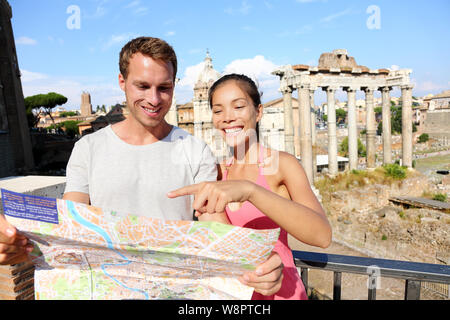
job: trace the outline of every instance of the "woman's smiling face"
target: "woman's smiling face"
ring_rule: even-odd
[[[233,147],[239,145],[248,140],[251,134],[256,134],[256,124],[260,119],[262,115],[262,104],[256,107],[250,97],[239,85],[237,81],[233,80],[229,80],[218,87],[214,92],[211,100],[212,110],[212,118],[214,127],[220,131],[225,140],[228,145]]]

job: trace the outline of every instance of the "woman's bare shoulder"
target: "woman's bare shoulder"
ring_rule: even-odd
[[[299,159],[293,155],[287,152],[281,151],[272,150],[271,163],[272,167],[276,166],[277,168],[276,173],[280,180],[281,181],[285,181],[291,179],[295,177],[297,179],[306,175]]]

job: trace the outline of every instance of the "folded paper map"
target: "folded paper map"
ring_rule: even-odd
[[[2,189],[2,203],[7,220],[36,244],[31,256],[35,265],[35,299],[232,299],[250,299],[254,289],[240,283],[237,278],[245,272],[251,270],[268,258],[279,236],[279,229],[256,230],[213,222],[163,220],[115,212],[65,200],[26,195]]]

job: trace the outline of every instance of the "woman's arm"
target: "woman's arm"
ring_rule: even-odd
[[[311,189],[304,170],[296,158],[286,153],[280,152],[279,167],[282,182],[286,187],[292,200],[287,199],[248,180],[232,180],[212,182],[205,182],[184,187],[169,193],[167,197],[172,198],[187,195],[195,195],[192,207],[202,215],[206,213],[213,214],[217,212],[224,212],[227,204],[231,202],[243,202],[248,200],[256,207],[289,233],[297,239],[307,244],[324,248],[328,247],[331,242],[331,227],[324,211]]]
[[[289,233],[297,239],[308,244],[324,248],[328,247],[331,242],[332,234],[331,227],[323,209],[310,187],[307,177],[302,167],[296,158],[286,153],[279,152],[279,169],[282,180],[282,182],[286,187],[292,200],[284,198],[275,193],[268,190],[253,183],[252,189],[249,194],[248,200],[256,207]]]

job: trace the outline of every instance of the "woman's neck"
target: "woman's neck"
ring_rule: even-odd
[[[245,143],[234,147],[233,150],[233,163],[238,164],[244,165],[251,164],[256,164],[258,163],[259,153],[259,143],[255,142],[249,143],[251,142],[247,141]]]

